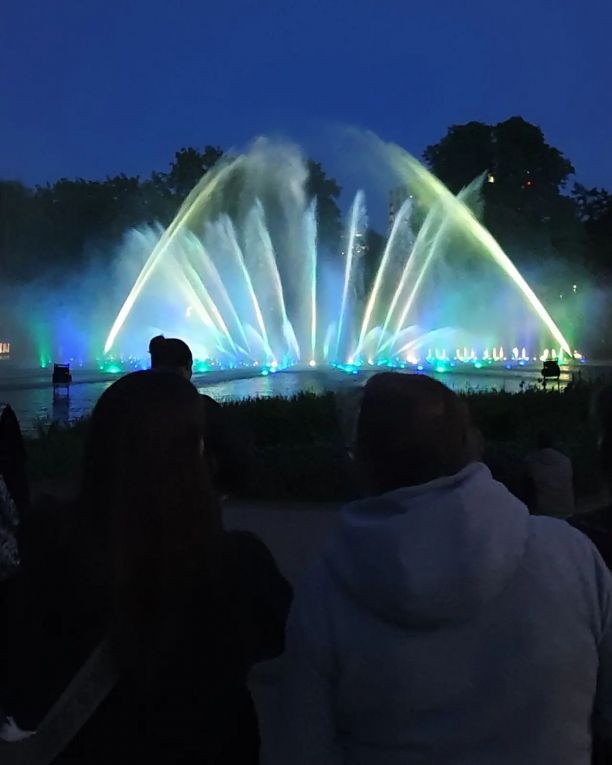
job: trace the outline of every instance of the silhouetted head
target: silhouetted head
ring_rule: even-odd
[[[183,341],[177,338],[166,338],[162,335],[158,335],[151,339],[149,346],[149,352],[151,356],[151,368],[156,371],[168,371],[180,374],[188,380],[191,379],[192,373],[193,358],[189,346]]]
[[[121,613],[137,621],[142,608],[154,613],[167,593],[175,592],[198,570],[205,566],[220,531],[220,517],[204,454],[204,423],[200,396],[190,383],[173,373],[145,371],[126,375],[103,392],[92,414],[84,461],[79,509],[83,555],[92,557],[94,572],[118,599]]]
[[[472,426],[467,408],[455,393],[439,382],[426,376],[397,373],[382,373],[370,378],[365,388],[357,426],[357,459],[365,470],[372,489],[380,493],[403,487],[421,484],[442,476],[453,475],[473,460],[479,458],[477,432]]]

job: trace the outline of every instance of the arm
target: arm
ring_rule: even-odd
[[[231,532],[226,535],[229,569],[233,570],[234,588],[243,593],[239,599],[246,611],[245,628],[250,633],[247,641],[250,664],[279,656],[283,652],[285,643],[285,628],[292,598],[292,588],[280,572],[271,553],[260,539],[249,532]]]
[[[334,691],[334,672],[329,627],[325,623],[323,601],[312,577],[310,582],[304,582],[297,594],[288,620],[286,649],[275,723],[274,738],[270,746],[271,752],[270,765],[341,765],[343,758],[336,726]]]
[[[29,507],[29,489],[26,471],[26,454],[21,431],[16,415],[10,406],[6,405],[3,409],[0,418],[0,471],[4,476],[9,491],[21,514]]]
[[[606,750],[612,753],[612,579],[605,565],[598,554],[594,550],[597,582],[600,598],[602,621],[602,630],[599,642],[599,665],[597,681],[597,691],[594,708],[593,719],[594,734],[605,744]]]

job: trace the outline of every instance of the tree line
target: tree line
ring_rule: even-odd
[[[455,193],[483,173],[484,223],[519,266],[545,259],[555,262],[558,274],[552,289],[575,280],[577,273],[596,278],[598,283],[608,285],[612,277],[612,195],[604,188],[588,188],[577,182],[571,161],[546,141],[541,129],[517,116],[492,126],[479,122],[451,126],[440,141],[427,147],[422,158],[429,168]],[[100,180],[66,179],[31,188],[15,180],[0,180],[0,277],[24,281],[48,272],[75,270],[92,250],[104,252],[117,245],[128,228],[158,222],[167,226],[190,190],[205,173],[223,157],[223,149],[209,145],[200,150],[189,146],[176,152],[167,172],[152,172],[149,177],[119,175]],[[342,189],[336,180],[328,176],[321,164],[310,159],[307,193],[317,197],[321,240],[332,247],[337,243],[342,227],[338,202]],[[381,232],[370,231],[368,257],[372,269],[381,252]]]

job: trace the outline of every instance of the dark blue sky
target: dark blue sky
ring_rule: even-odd
[[[438,0],[434,2],[401,0],[125,0],[3,0],[0,10],[0,176],[41,183],[62,176],[100,177],[119,172],[147,174],[153,169],[164,170],[176,149],[187,144],[239,145],[263,131],[308,140],[313,123],[339,122],[368,128],[420,155],[425,146],[441,137],[449,124],[471,120],[498,121],[517,113],[540,125],[548,139],[574,161],[579,181],[612,187],[611,4],[606,0]]]

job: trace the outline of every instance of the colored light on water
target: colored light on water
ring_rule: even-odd
[[[114,362],[110,362],[103,365],[101,368],[104,373],[113,374],[118,374],[122,373],[123,369],[118,363]]]

